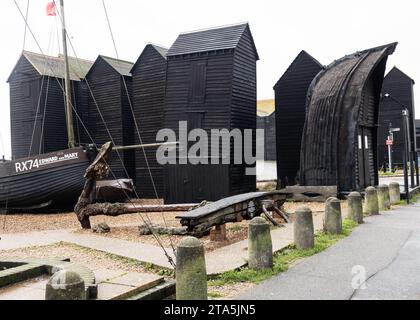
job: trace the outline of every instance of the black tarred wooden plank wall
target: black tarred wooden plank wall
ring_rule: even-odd
[[[282,187],[298,183],[298,176],[302,136],[306,113],[306,102],[308,89],[312,81],[318,73],[322,70],[323,66],[305,51],[301,51],[274,87],[276,111],[275,110],[276,124],[276,137],[277,167],[278,185]]]
[[[378,145],[378,167],[388,166],[388,148],[386,144],[387,137],[389,136],[389,124],[391,123],[394,128],[402,128],[402,112],[404,107],[408,108],[410,115],[410,127],[411,147],[414,152],[415,148],[416,133],[415,122],[415,113],[413,91],[414,81],[399,69],[395,67],[386,75],[382,88],[381,102],[379,110]],[[392,157],[394,165],[402,168],[404,147],[403,131],[394,133],[394,144],[392,148]],[[384,94],[390,94],[397,102],[390,98],[386,98]]]
[[[156,135],[163,126],[164,105],[165,97],[166,65],[166,59],[162,54],[167,50],[159,47],[157,51],[156,46],[148,44],[145,48],[132,69],[133,87],[133,93],[132,97],[135,116],[140,133],[140,138],[136,130],[134,133],[134,138],[135,144],[151,144],[156,143]],[[152,148],[136,149],[135,153],[136,167],[136,185],[139,196],[143,198],[162,198],[164,189],[163,182],[163,166],[159,164],[156,158],[157,147]]]
[[[89,125],[90,133],[96,144],[100,145],[112,139],[117,146],[128,145],[133,143],[133,135],[132,116],[121,74],[103,59],[99,56],[87,75],[86,79],[92,91],[89,95]],[[135,179],[133,151],[115,152],[110,153],[109,162],[112,172],[109,178],[118,178],[129,177]],[[130,92],[132,77],[124,77],[129,91]],[[128,141],[123,141],[125,137]]]

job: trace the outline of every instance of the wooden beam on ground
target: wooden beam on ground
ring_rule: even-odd
[[[293,195],[291,200],[295,201],[310,202],[325,202],[328,198],[333,197],[337,197],[338,193],[337,186],[287,186],[284,191]]]

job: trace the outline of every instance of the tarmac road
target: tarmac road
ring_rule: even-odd
[[[376,216],[366,218],[364,224],[355,229],[351,235],[325,251],[302,261],[284,273],[274,277],[235,298],[237,299],[253,300],[257,299],[283,300],[297,300],[304,299],[308,300],[329,299],[337,300],[358,299],[420,299],[420,202],[415,205],[404,207]]]

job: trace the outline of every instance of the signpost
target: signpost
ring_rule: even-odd
[[[392,128],[392,124],[390,121],[389,126],[389,135],[386,141],[386,145],[388,146],[388,150],[389,168],[389,172],[392,172],[392,147],[394,143],[394,132],[399,132],[400,130],[400,128]]]
[[[386,144],[388,147],[388,151],[389,167],[389,171],[391,174],[392,170],[392,150],[393,140],[391,136],[388,136],[388,138],[386,142]]]

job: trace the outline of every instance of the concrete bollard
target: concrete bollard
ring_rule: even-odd
[[[86,296],[85,285],[84,281],[78,273],[72,271],[66,270],[60,270],[51,277],[46,285],[45,300],[86,300]]]
[[[365,208],[364,210],[366,214],[373,215],[378,215],[379,213],[378,198],[378,194],[376,188],[372,187],[368,187],[366,190],[365,201]]]
[[[360,193],[358,192],[351,192],[348,196],[348,208],[349,218],[358,223],[359,224],[363,223],[363,210],[362,197]]]
[[[380,185],[378,188],[378,202],[379,210],[381,211],[390,209],[390,204],[389,187],[386,185]]]
[[[297,209],[295,213],[294,232],[294,243],[298,249],[309,249],[314,247],[314,229],[312,211],[308,207],[302,206]]]
[[[248,264],[250,269],[258,270],[265,269],[269,269],[273,267],[273,262],[272,241],[271,237],[270,226],[264,218],[260,217],[256,217],[249,223],[248,236],[248,251],[249,259]]]
[[[400,187],[399,183],[395,182],[391,182],[393,183],[390,183],[389,187],[390,203],[394,205],[400,203],[401,199]]]
[[[324,230],[324,232],[326,232],[332,234],[341,234],[342,232],[342,220],[341,205],[340,201],[336,198],[332,197],[327,200],[325,206]]]
[[[202,243],[197,238],[191,237],[186,237],[181,241],[177,247],[176,272],[176,300],[207,300],[208,293],[207,292],[207,274],[206,269],[204,248]]]

